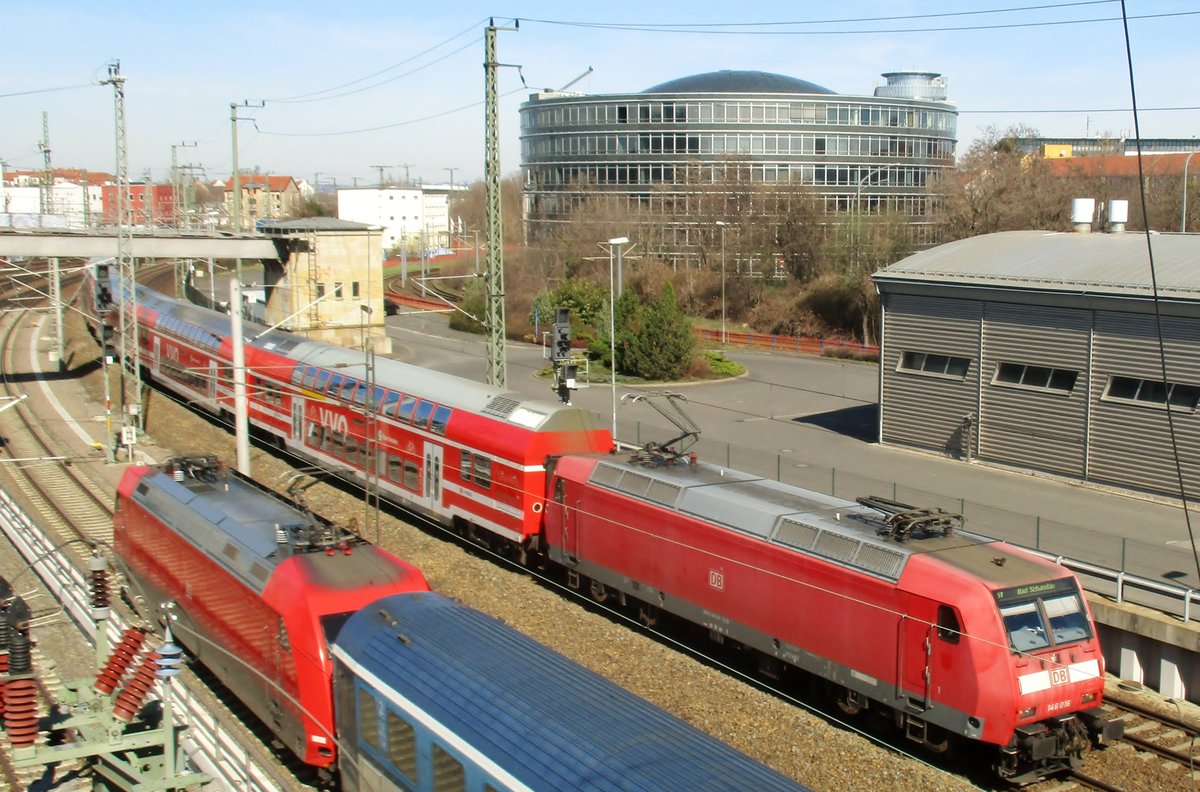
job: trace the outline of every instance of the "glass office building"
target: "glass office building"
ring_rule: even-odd
[[[580,207],[601,197],[613,203],[614,213],[637,212],[659,237],[645,240],[671,258],[690,257],[696,223],[730,218],[712,217],[711,203],[701,207],[702,195],[711,195],[714,185],[802,186],[820,201],[830,216],[895,211],[909,220],[916,243],[927,242],[931,197],[926,184],[955,162],[956,109],[948,100],[942,75],[929,72],[894,72],[869,96],[842,95],[812,83],[782,75],[749,71],[720,71],[672,80],[639,93],[595,95],[547,91],[532,95],[520,108],[526,232],[533,241],[548,234]]]

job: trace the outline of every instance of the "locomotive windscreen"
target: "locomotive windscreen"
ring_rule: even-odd
[[[1091,630],[1087,616],[1080,599],[1077,585],[1070,578],[1038,584],[1002,590],[995,593],[1011,646],[1015,651],[1024,652],[1072,643],[1090,638]]]

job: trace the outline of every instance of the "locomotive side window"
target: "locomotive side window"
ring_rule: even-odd
[[[1010,645],[1016,652],[1024,652],[1047,647],[1049,642],[1042,616],[1035,600],[1000,607],[1000,612],[1009,635]]]
[[[465,770],[462,763],[435,743],[433,747],[433,792],[458,792],[465,789]]]
[[[416,735],[413,726],[394,712],[388,711],[387,716],[387,734],[388,756],[391,763],[413,783],[418,783],[417,752]]]
[[[1043,602],[1055,645],[1085,639],[1091,636],[1087,618],[1076,594],[1068,594],[1062,596],[1046,597]]]
[[[953,608],[947,605],[939,605],[938,610],[938,627],[937,634],[940,639],[952,644],[959,644],[961,633],[961,626],[957,614]]]

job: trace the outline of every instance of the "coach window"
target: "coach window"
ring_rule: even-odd
[[[474,480],[477,486],[481,488],[490,488],[492,477],[492,462],[488,458],[476,455],[474,459]]]
[[[937,633],[939,638],[951,644],[959,644],[961,633],[961,627],[957,614],[953,608],[944,604],[938,606],[938,626]]]
[[[465,789],[465,770],[461,762],[455,757],[446,751],[441,746],[434,744],[433,749],[433,784],[432,789],[436,792],[457,792]]]
[[[411,396],[405,396],[402,401],[396,416],[399,421],[409,421],[416,403],[416,399]]]
[[[416,427],[424,429],[427,428],[429,418],[434,406],[431,402],[421,400],[418,405],[413,423]]]
[[[403,486],[415,493],[420,494],[420,480],[419,467],[415,461],[405,460],[403,467]]]
[[[375,412],[381,412],[384,403],[385,393],[385,389],[381,386],[375,386],[372,393],[371,407],[372,406]]]
[[[394,412],[397,404],[399,403],[401,394],[395,391],[387,391],[383,401],[381,413],[389,417],[394,417]]]
[[[358,703],[359,731],[364,741],[371,747],[378,751],[382,749],[379,734],[379,719],[374,696],[368,690],[359,688],[358,693]]]
[[[473,454],[465,450],[460,450],[460,464],[459,469],[461,481],[468,482],[472,480]]]
[[[444,406],[438,406],[434,412],[430,425],[430,429],[435,433],[441,435],[445,435],[447,427],[448,419],[451,413],[451,408]]]
[[[338,395],[339,399],[349,402],[353,399],[355,391],[359,384],[358,381],[348,377],[343,382],[341,391]]]
[[[331,372],[327,370],[320,370],[314,385],[313,386],[313,390],[320,392],[324,392],[331,376]]]
[[[403,463],[401,458],[391,454],[387,454],[386,472],[387,478],[398,483],[403,482]]]
[[[347,396],[352,399],[353,403],[360,406],[365,405],[366,399],[367,387],[365,383],[357,382],[352,392],[348,390],[347,392]]]
[[[332,374],[328,381],[327,395],[336,399],[344,379],[344,376],[340,374]]]
[[[387,716],[387,734],[388,758],[393,765],[413,783],[418,783],[417,747],[415,730],[411,724],[394,712],[388,711]]]

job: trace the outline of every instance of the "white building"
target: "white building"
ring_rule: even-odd
[[[0,225],[8,226],[43,225],[50,227],[64,227],[81,228],[98,224],[103,216],[103,188],[99,185],[83,185],[60,181],[51,186],[49,199],[50,213],[44,216],[41,208],[42,192],[39,186],[11,186],[0,182]]]
[[[385,253],[401,248],[417,253],[422,247],[429,249],[449,246],[451,230],[448,202],[450,187],[444,186],[400,187],[384,186],[344,189],[337,190],[337,215],[339,219],[378,226],[383,229],[381,245]]]

